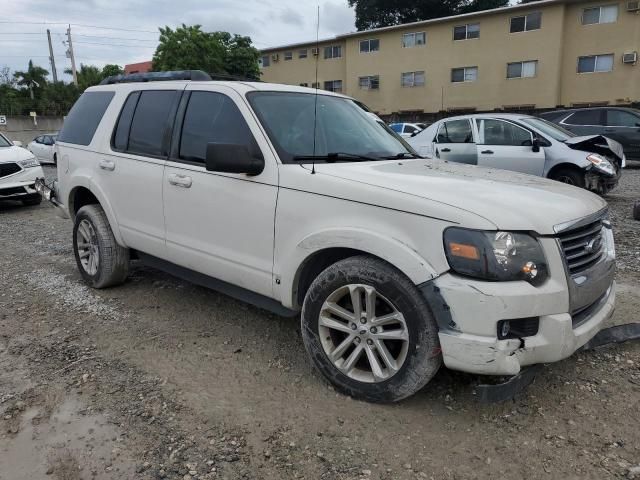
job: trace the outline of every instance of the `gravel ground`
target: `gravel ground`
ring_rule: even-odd
[[[70,245],[71,222],[55,217],[51,206],[24,207],[7,203],[0,207],[0,480],[33,479],[210,479],[491,479],[495,478],[566,479],[640,478],[640,416],[640,344],[627,344],[579,354],[546,368],[525,393],[512,402],[488,406],[475,403],[472,392],[479,377],[442,370],[423,392],[395,406],[371,405],[335,393],[307,363],[297,321],[284,319],[137,264],[122,287],[99,291],[87,290],[78,275]],[[631,221],[631,205],[640,195],[640,169],[628,169],[618,188],[607,197],[612,209],[620,265],[618,306],[612,323],[640,322],[640,267],[639,222]]]

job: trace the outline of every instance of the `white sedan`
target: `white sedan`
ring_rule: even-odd
[[[34,154],[39,161],[45,163],[51,163],[55,165],[57,164],[57,156],[55,150],[55,143],[57,139],[57,134],[45,134],[37,137],[34,140],[28,144],[27,149]]]
[[[34,186],[36,178],[43,178],[44,174],[42,168],[34,155],[24,148],[15,145],[0,133],[0,200],[18,200],[27,205],[36,205],[40,203],[41,197],[36,191]]]

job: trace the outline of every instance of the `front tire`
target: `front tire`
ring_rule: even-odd
[[[128,274],[130,253],[128,249],[119,245],[116,241],[105,213],[100,205],[93,204],[82,207],[76,214],[73,231],[73,245],[77,266],[85,282],[94,288],[99,289],[117,285],[124,283]]]
[[[341,392],[356,398],[378,403],[395,402],[413,395],[431,380],[441,365],[437,324],[426,302],[414,284],[402,273],[384,261],[368,256],[357,256],[340,261],[324,270],[314,281],[307,292],[302,310],[301,329],[305,347],[316,367]]]
[[[585,188],[586,185],[584,173],[578,170],[569,168],[562,168],[553,173],[553,174],[550,178],[554,180],[559,181],[566,184],[575,186],[581,188]]]

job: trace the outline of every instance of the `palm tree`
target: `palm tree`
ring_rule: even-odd
[[[82,92],[87,88],[99,84],[103,78],[102,71],[98,68],[94,66],[81,64],[79,70],[77,70],[77,74],[78,88]],[[65,73],[72,74],[71,69],[65,69]]]
[[[46,76],[50,73],[45,69],[38,66],[34,66],[33,61],[29,60],[28,68],[27,71],[15,71],[14,76],[19,86],[23,86],[29,89],[31,99],[34,100],[34,88],[44,87],[47,81]]]

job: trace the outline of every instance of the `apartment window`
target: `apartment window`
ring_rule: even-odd
[[[613,70],[614,58],[614,54],[606,54],[602,55],[582,56],[578,58],[578,73],[609,72]]]
[[[586,25],[608,23],[613,23],[617,21],[618,15],[618,4],[613,5],[609,5],[583,9],[582,18],[582,24]]]
[[[478,67],[463,67],[461,68],[456,68],[452,69],[451,76],[451,81],[454,83],[469,82],[473,82],[477,80],[478,72]]]
[[[312,84],[312,88],[317,89],[321,88],[320,87],[320,83],[318,82],[313,82]]]
[[[333,92],[342,92],[342,80],[335,80],[331,81],[325,81],[324,84],[324,90],[325,90]]]
[[[302,87],[307,87],[310,85],[307,83],[300,83],[299,85]]]
[[[262,67],[269,67],[270,65],[270,56],[268,55],[266,55],[261,58],[261,63]]]
[[[327,59],[338,58],[342,57],[342,47],[339,45],[335,46],[329,46],[324,48],[324,58]]]
[[[292,60],[293,58],[293,52],[289,51],[284,53],[284,59],[285,61]]]
[[[541,28],[541,24],[542,12],[535,12],[524,16],[512,17],[510,21],[510,32],[513,33],[536,30]]]
[[[403,48],[410,48],[418,46],[422,46],[426,44],[426,32],[416,32],[414,33],[407,33],[403,34],[402,39],[402,44]]]
[[[402,87],[413,87],[424,86],[425,82],[425,71],[417,71],[415,72],[408,72],[402,73],[401,79],[401,83]]]
[[[368,53],[375,52],[379,51],[379,39],[367,39],[369,40],[364,40],[360,41],[360,53]]]
[[[360,89],[369,90],[379,90],[379,75],[374,76],[367,76],[359,77],[359,85]]]
[[[526,78],[535,77],[537,72],[537,61],[526,61],[522,62],[515,62],[507,64],[507,78]]]
[[[308,57],[308,50],[306,49],[300,49],[298,55],[299,55],[299,59],[303,59]]]
[[[477,24],[469,24],[457,26],[454,27],[453,36],[453,40],[463,40],[470,39],[479,38],[480,34],[480,25],[476,23]]]

